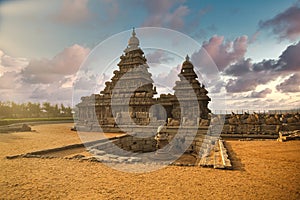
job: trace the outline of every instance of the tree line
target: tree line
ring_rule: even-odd
[[[72,117],[72,110],[70,106],[65,106],[62,104],[58,105],[57,103],[53,105],[48,102],[40,103],[31,103],[33,102],[23,103],[19,104],[14,102],[1,102],[0,100],[0,119],[9,118],[41,118],[46,117],[44,118],[57,117]]]

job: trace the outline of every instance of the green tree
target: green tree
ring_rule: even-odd
[[[10,102],[1,102],[0,100],[0,118],[12,118],[13,116],[13,115]]]
[[[56,103],[53,107],[53,111],[52,116],[55,117],[59,117],[60,115],[60,110],[57,104]]]
[[[67,117],[71,117],[72,115],[72,109],[69,107],[67,107],[62,104],[58,105],[59,104],[52,105],[48,102],[41,103],[43,104],[38,103],[34,103],[30,102],[18,104],[14,102],[1,102],[0,100],[0,119],[3,118],[26,118],[47,117],[60,117],[62,116]]]
[[[52,114],[52,110],[51,106],[49,102],[44,102],[43,105],[42,109],[43,111],[46,115],[46,117],[50,117]]]
[[[29,113],[29,117],[34,117],[32,118],[39,117],[40,117],[41,113],[41,110],[40,103],[34,103],[28,102],[27,105],[27,109]]]

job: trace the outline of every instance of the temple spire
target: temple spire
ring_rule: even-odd
[[[185,60],[186,58],[186,61],[190,61],[190,58],[187,53]]]
[[[134,50],[139,49],[139,40],[136,36],[135,28],[133,26],[132,35],[129,40],[128,43],[128,45],[127,48],[123,51],[128,52]]]

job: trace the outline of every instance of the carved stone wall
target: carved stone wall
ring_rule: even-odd
[[[111,80],[105,83],[105,88],[98,94],[93,94],[90,96],[81,98],[81,102],[77,106],[78,110],[76,114],[77,120],[77,126],[89,131],[98,130],[100,125],[104,131],[111,132],[120,132],[116,129],[119,125],[126,125],[126,121],[119,120],[121,113],[128,112],[132,120],[137,125],[148,125],[150,121],[151,115],[155,116],[157,120],[162,120],[172,119],[181,121],[183,117],[190,118],[200,118],[207,119],[210,112],[207,106],[210,99],[207,95],[207,91],[204,86],[199,83],[198,78],[188,57],[186,59],[182,65],[182,69],[179,75],[180,79],[176,84],[174,88],[175,94],[161,94],[159,98],[154,98],[154,95],[157,94],[156,89],[153,84],[152,76],[149,72],[144,53],[138,46],[139,42],[135,35],[135,31],[129,40],[128,47],[123,51],[126,53],[120,56],[119,69],[114,71]],[[159,104],[165,108],[166,112],[161,109],[154,109],[153,113],[149,113],[150,108],[155,104]],[[176,96],[184,96],[185,98],[180,100],[185,102],[184,106],[180,107],[179,101]],[[185,88],[191,88],[190,92]],[[200,113],[195,112],[200,109]],[[196,124],[199,122],[193,122]],[[130,101],[125,101],[127,99]]]

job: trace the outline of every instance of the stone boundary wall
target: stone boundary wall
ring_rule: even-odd
[[[120,135],[122,136],[118,136],[107,139],[102,139],[94,141],[84,143],[80,143],[64,146],[60,147],[52,148],[36,151],[31,152],[23,154],[14,155],[10,156],[6,156],[7,159],[13,159],[19,157],[30,157],[30,155],[44,155],[47,154],[61,151],[66,150],[68,150],[76,148],[82,148],[86,146],[91,146],[99,143],[106,142],[108,141],[106,140],[115,140],[124,137],[126,137],[126,135]],[[35,156],[31,156],[33,157]],[[28,156],[25,156],[26,155]]]
[[[25,123],[21,123],[23,124],[17,124],[2,126],[0,126],[0,133],[4,133],[19,132],[24,132],[31,131],[31,127],[30,127]]]
[[[227,153],[227,150],[224,145],[224,141],[222,140],[218,140],[219,150],[220,148],[220,154],[222,159],[222,163],[224,167],[224,168],[229,169],[233,168],[232,167],[231,162]]]
[[[279,135],[279,131],[289,131],[300,130],[300,123],[280,124],[276,125],[260,124],[229,124],[227,123],[223,125],[221,136],[225,138],[234,138],[241,139],[239,138],[268,139],[276,139]],[[117,127],[109,127],[105,126],[100,128],[100,125],[93,125],[88,125],[75,127],[80,131],[96,132],[101,131],[109,133],[122,133],[121,129]],[[131,130],[131,132],[139,133],[156,132],[157,127],[137,128],[128,126],[127,129]],[[180,126],[167,126],[167,131],[170,135],[174,135]],[[198,126],[198,132],[200,131],[207,130],[209,126]],[[188,126],[185,130],[188,132]],[[194,128],[190,129],[194,131]],[[202,135],[207,133],[201,133]]]
[[[198,166],[207,167],[218,169],[233,169],[231,162],[227,153],[227,151],[224,145],[224,141],[222,140],[217,140],[213,145],[212,143],[210,149],[209,147],[207,153],[200,156],[197,162],[197,164]]]
[[[146,138],[135,137],[131,135],[124,135],[123,137],[119,137],[119,138],[104,142],[105,143],[100,143],[90,146],[89,145],[89,149],[95,149],[107,152],[108,153],[119,154],[123,154],[127,152],[148,152],[155,151],[156,149],[156,142],[154,138],[154,136],[144,137]]]
[[[281,125],[283,124],[276,125],[272,125],[262,124],[258,125],[250,124],[241,124],[237,125],[225,124],[224,125],[222,132],[222,134],[247,134],[266,135],[277,135],[278,137],[279,131],[289,131],[300,130],[300,123],[293,123],[291,124],[287,124]]]
[[[280,131],[279,134],[279,139],[278,137],[277,141],[282,142],[293,140],[300,140],[300,130],[297,130],[293,131]]]

